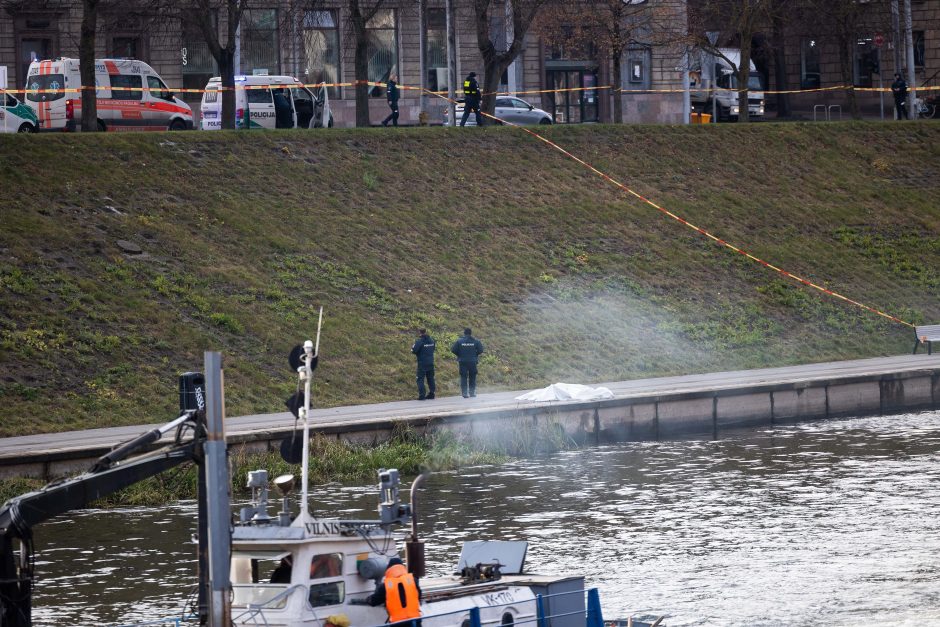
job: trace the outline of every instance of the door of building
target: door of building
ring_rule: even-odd
[[[596,122],[598,119],[597,73],[595,69],[570,70],[547,70],[546,75],[548,89],[569,90],[573,91],[550,92],[549,99],[553,116],[556,123]]]
[[[46,37],[34,35],[24,35],[19,38],[19,54],[18,73],[16,78],[18,87],[22,87],[26,84],[28,69],[32,61],[39,60],[52,59],[53,55],[53,39],[50,37]]]

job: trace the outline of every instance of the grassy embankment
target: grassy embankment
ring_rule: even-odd
[[[304,132],[0,137],[0,436],[164,421],[175,415],[177,374],[202,368],[202,350],[220,350],[225,355],[227,415],[279,411],[296,384],[285,359],[290,347],[315,334],[317,306],[326,306],[316,393],[319,406],[413,398],[412,343],[417,326],[427,326],[444,348],[466,324],[488,345],[481,369],[481,391],[542,387],[557,380],[583,383],[907,353],[912,346],[912,330],[801,287],[673,222],[517,129],[428,129]],[[688,127],[579,126],[547,129],[548,136],[653,200],[772,263],[908,320],[940,322],[940,123],[847,123]],[[457,392],[456,367],[445,349],[439,352],[440,396]],[[117,242],[139,245],[142,254],[128,254]]]

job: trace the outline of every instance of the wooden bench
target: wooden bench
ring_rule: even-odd
[[[915,355],[919,344],[923,343],[927,345],[927,353],[932,355],[932,342],[940,342],[940,324],[936,325],[931,325],[915,326],[915,343],[913,352]]]

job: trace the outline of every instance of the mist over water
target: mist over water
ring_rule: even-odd
[[[697,440],[622,444],[582,449],[498,466],[435,474],[422,492],[420,532],[427,543],[430,574],[446,574],[455,566],[462,541],[473,539],[527,539],[530,543],[526,564],[528,572],[585,575],[589,586],[599,586],[605,618],[667,615],[666,625],[856,625],[882,622],[893,625],[940,625],[940,493],[940,411],[925,414],[826,421],[742,432],[718,441]],[[160,510],[84,511],[35,529],[40,579],[36,592],[36,624],[59,626],[127,622],[177,614],[194,584],[190,538],[195,529],[195,506],[189,504]],[[373,484],[331,485],[311,489],[319,516],[373,517],[377,500]]]

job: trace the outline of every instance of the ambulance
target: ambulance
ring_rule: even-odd
[[[236,112],[236,128],[265,129],[286,128],[317,128],[334,126],[326,86],[316,86],[312,92],[294,77],[273,75],[257,76],[235,76]],[[222,128],[221,112],[222,106],[221,78],[212,77],[206,87],[201,104],[201,116],[200,129],[205,130],[217,130]]]
[[[0,127],[0,132],[30,133],[34,133],[38,131],[38,121],[32,109],[21,102],[11,94],[7,93],[0,93]]]
[[[100,131],[124,131],[181,130],[193,128],[193,114],[190,106],[174,96],[157,73],[146,62],[130,59],[97,59],[95,63],[95,82],[97,101],[97,124]],[[53,60],[32,61],[28,70],[25,101],[36,112],[40,131],[81,131],[81,82],[78,58],[58,58]]]

